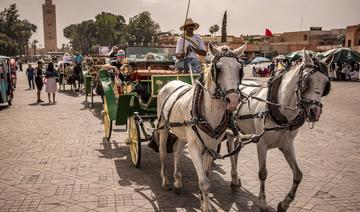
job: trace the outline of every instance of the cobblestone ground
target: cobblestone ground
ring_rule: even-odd
[[[103,140],[100,97],[95,97],[95,107],[91,108],[89,104],[84,102],[84,95],[67,92],[57,93],[57,105],[36,104],[36,91],[27,89],[24,73],[20,72],[13,107],[0,107],[0,211],[184,211],[199,211],[198,186],[196,174],[188,154],[182,159],[184,189],[182,195],[176,195],[172,192],[163,192],[161,188],[159,155],[143,145],[141,168],[137,169],[132,166],[128,147],[124,143],[125,133],[122,127],[116,128],[110,141]],[[312,131],[304,125],[296,139],[296,147],[298,162],[304,174],[303,181],[299,187],[297,196],[289,211],[360,211],[360,146],[359,141],[360,127],[360,83],[342,83],[333,83],[332,93],[324,99],[324,110],[320,121]],[[211,176],[211,202],[218,211],[259,211],[257,197],[259,189],[257,155],[253,144],[242,150],[238,167],[241,177],[243,186],[242,190],[235,193],[230,190],[230,164],[229,160],[215,162]],[[288,192],[292,183],[292,173],[279,150],[271,150],[268,157],[267,199],[273,211],[277,204]],[[172,167],[172,157],[169,157],[169,167]],[[43,93],[43,100],[47,99]]]

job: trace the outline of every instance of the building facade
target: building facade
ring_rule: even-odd
[[[347,26],[346,30],[345,47],[351,48],[359,52],[360,52],[360,24],[357,25]]]
[[[43,13],[43,19],[44,35],[45,51],[48,52],[53,52],[57,51],[57,45],[56,16],[56,10],[55,6],[52,2],[52,0],[45,0],[45,4],[42,5]]]

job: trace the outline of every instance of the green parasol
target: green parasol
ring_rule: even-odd
[[[335,63],[343,63],[352,61],[356,62],[360,62],[360,54],[350,48],[337,48],[335,49],[329,50],[325,52],[324,52],[320,55],[325,58],[331,56],[333,56],[333,58],[332,62]]]

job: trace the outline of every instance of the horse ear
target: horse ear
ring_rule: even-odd
[[[334,55],[329,55],[329,56],[321,60],[322,64],[323,62],[328,68],[330,66],[334,58]]]
[[[217,47],[219,46],[216,46],[213,42],[209,42],[208,47],[208,48],[210,52],[213,56],[217,55],[221,53],[221,50]]]
[[[303,60],[305,65],[314,65],[314,64],[311,57],[308,55],[306,50],[304,48],[303,53]]]
[[[246,43],[233,51],[237,56],[241,56],[244,52],[246,48],[247,44],[247,42],[244,42]]]

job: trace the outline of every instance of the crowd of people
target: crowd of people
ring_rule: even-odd
[[[67,53],[65,53],[61,61],[61,65],[56,69],[54,63],[51,62],[47,64],[44,73],[44,67],[45,63],[42,59],[37,62],[37,67],[35,68],[29,63],[25,73],[27,77],[29,88],[29,90],[34,89],[36,84],[37,92],[37,103],[44,102],[41,97],[41,92],[45,84],[45,91],[48,95],[48,104],[52,104],[56,103],[56,92],[58,91],[58,87],[57,82],[61,83],[63,75],[63,71],[64,67],[68,67],[74,62],[75,66],[80,68],[76,72],[76,68],[74,68],[74,72],[82,73],[81,70],[81,65],[83,58],[79,52],[75,52],[74,56],[72,57]],[[22,70],[22,63],[18,63],[20,71]]]
[[[258,66],[253,66],[252,69],[252,73],[253,77],[267,77],[274,76],[275,74],[277,65],[279,62],[275,61],[277,62],[272,61],[269,65],[264,67]]]
[[[353,62],[349,62],[347,63],[342,64],[340,63],[332,63],[329,70],[329,76],[332,80],[341,81],[359,81],[360,64]]]

